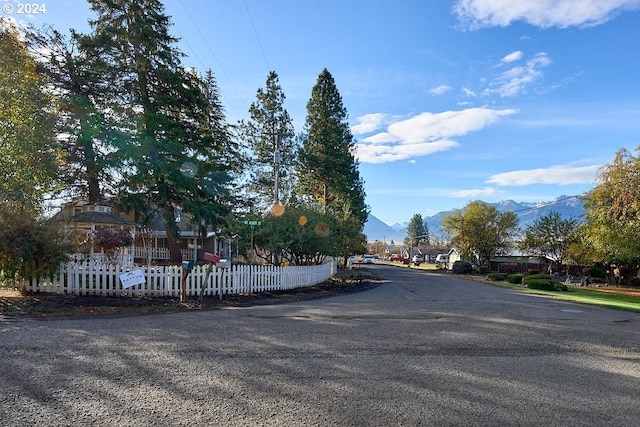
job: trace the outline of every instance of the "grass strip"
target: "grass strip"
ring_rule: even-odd
[[[503,282],[486,282],[488,283],[527,293],[548,296],[557,299],[573,302],[600,306],[617,309],[635,312],[640,312],[640,296],[628,295],[617,292],[618,290],[603,288],[590,288],[568,285],[569,292],[552,291],[534,290],[526,288],[520,285]]]

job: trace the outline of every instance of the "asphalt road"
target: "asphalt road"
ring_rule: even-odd
[[[311,301],[270,306],[112,318],[91,318],[45,321],[23,320],[0,323],[0,426],[151,426],[178,425],[193,426],[450,426],[628,426],[640,424],[640,314],[567,303],[438,274],[404,268],[373,265],[369,267],[386,280],[376,288],[364,292]]]

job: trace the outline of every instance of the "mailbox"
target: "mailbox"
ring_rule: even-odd
[[[186,271],[192,271],[193,269],[194,264],[193,261],[182,261],[182,269]]]
[[[218,254],[214,254],[207,252],[205,252],[203,256],[203,259],[208,262],[217,263],[220,261],[220,257]]]

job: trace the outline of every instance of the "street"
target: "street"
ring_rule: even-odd
[[[384,280],[376,288],[358,293],[317,300],[268,306],[140,316],[40,321],[24,320],[0,322],[0,426],[48,425],[145,426],[159,425],[292,426],[437,426],[462,425],[635,426],[640,418],[640,315],[529,295],[444,274],[375,264],[365,266]]]

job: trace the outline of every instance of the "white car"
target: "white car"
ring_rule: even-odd
[[[373,255],[369,254],[365,254],[364,257],[364,263],[374,263],[375,261],[375,259]]]

